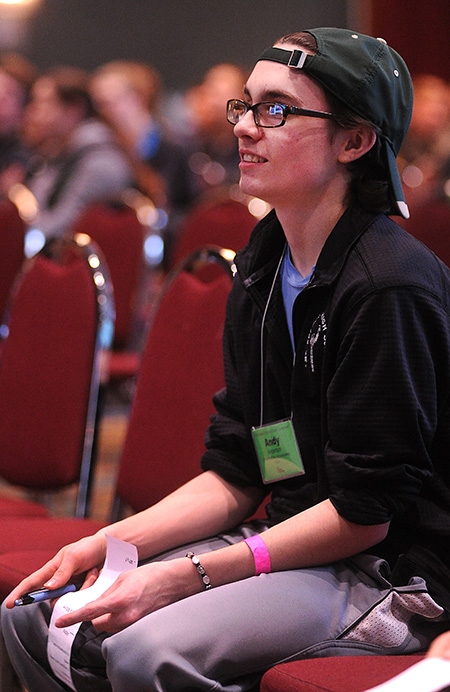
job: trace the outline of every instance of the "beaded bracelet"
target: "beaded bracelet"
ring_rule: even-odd
[[[196,568],[201,578],[206,590],[210,589],[212,585],[211,584],[210,579],[205,570],[201,564],[199,558],[192,552],[187,552],[186,557],[190,559]]]

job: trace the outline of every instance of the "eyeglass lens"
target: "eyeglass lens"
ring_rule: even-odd
[[[231,100],[228,102],[227,117],[232,124],[237,124],[248,111],[252,109],[256,125],[266,127],[275,127],[283,123],[285,117],[283,108],[281,104],[266,102],[268,103],[261,103],[250,106],[244,102],[239,100]]]

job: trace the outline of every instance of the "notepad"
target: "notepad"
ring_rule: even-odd
[[[52,670],[56,677],[66,683],[72,690],[76,690],[72,680],[70,663],[72,646],[81,623],[63,628],[56,628],[54,623],[60,616],[76,610],[99,597],[116,580],[120,573],[137,567],[138,557],[136,546],[107,535],[107,551],[104,565],[99,577],[93,585],[81,591],[65,594],[56,601],[50,622],[47,649],[48,660]]]

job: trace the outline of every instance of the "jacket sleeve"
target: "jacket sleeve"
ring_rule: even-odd
[[[234,328],[240,318],[236,316],[236,305],[239,301],[239,294],[242,289],[240,281],[236,276],[228,302],[223,341],[225,379],[226,386],[213,397],[216,410],[205,436],[206,451],[202,458],[202,469],[213,470],[229,482],[241,487],[263,486],[259,467],[250,433],[250,424],[243,409],[248,408],[248,401],[256,394],[246,390],[246,407],[244,407],[242,399],[242,390],[244,378],[237,365],[237,360],[244,360],[236,357],[236,350],[242,349],[242,340],[245,340],[244,332],[237,329],[241,343],[235,344]],[[255,380],[246,372],[246,381],[251,382]]]
[[[422,289],[406,286],[376,290],[352,309],[342,330],[327,394],[327,439],[324,452],[324,460],[330,488],[330,498],[340,514],[350,521],[362,524],[382,523],[403,514],[407,507],[423,493],[433,474],[439,473],[445,459],[436,459],[435,440],[442,432],[443,416],[448,407],[450,369],[450,349],[448,311],[436,296]]]

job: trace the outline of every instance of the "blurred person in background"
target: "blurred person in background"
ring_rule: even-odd
[[[37,75],[36,68],[22,55],[14,53],[5,53],[0,56],[0,197],[4,197],[12,185],[22,182],[25,178],[28,164],[29,154],[20,137],[20,131],[24,109],[28,100],[31,87]]]
[[[46,237],[63,235],[68,230],[81,211],[92,202],[111,199],[119,195],[132,184],[132,173],[125,155],[115,140],[113,133],[97,116],[88,89],[88,75],[82,70],[72,67],[58,66],[41,75],[33,85],[30,101],[25,110],[23,128],[23,140],[33,153],[32,167],[26,182],[38,202],[39,212],[33,223]]]
[[[187,90],[185,97],[185,106],[191,131],[190,147],[191,151],[190,162],[191,169],[195,177],[197,195],[208,193],[220,187],[237,184],[239,180],[239,156],[235,138],[223,116],[227,100],[237,94],[243,96],[243,90],[248,72],[236,64],[230,63],[222,63],[211,67],[204,76],[201,82]]]
[[[408,202],[411,212],[425,202],[441,194],[444,181],[450,173],[450,87],[444,79],[432,74],[420,74],[413,79],[415,97],[410,128],[406,137],[400,153],[400,159],[402,167],[402,176],[408,197]]]
[[[157,205],[165,208],[173,214],[181,213],[191,204],[193,197],[193,189],[187,162],[187,155],[181,144],[174,139],[164,125],[159,109],[163,88],[161,76],[153,66],[141,62],[117,60],[101,65],[93,74],[90,87],[94,102],[100,113],[114,130],[131,159],[138,187],[152,199]]]
[[[415,97],[410,128],[400,152],[400,159],[404,186],[411,215],[409,219],[401,221],[401,225],[413,235],[430,247],[446,264],[450,266],[450,87],[444,79],[432,74],[423,74],[414,78]]]

